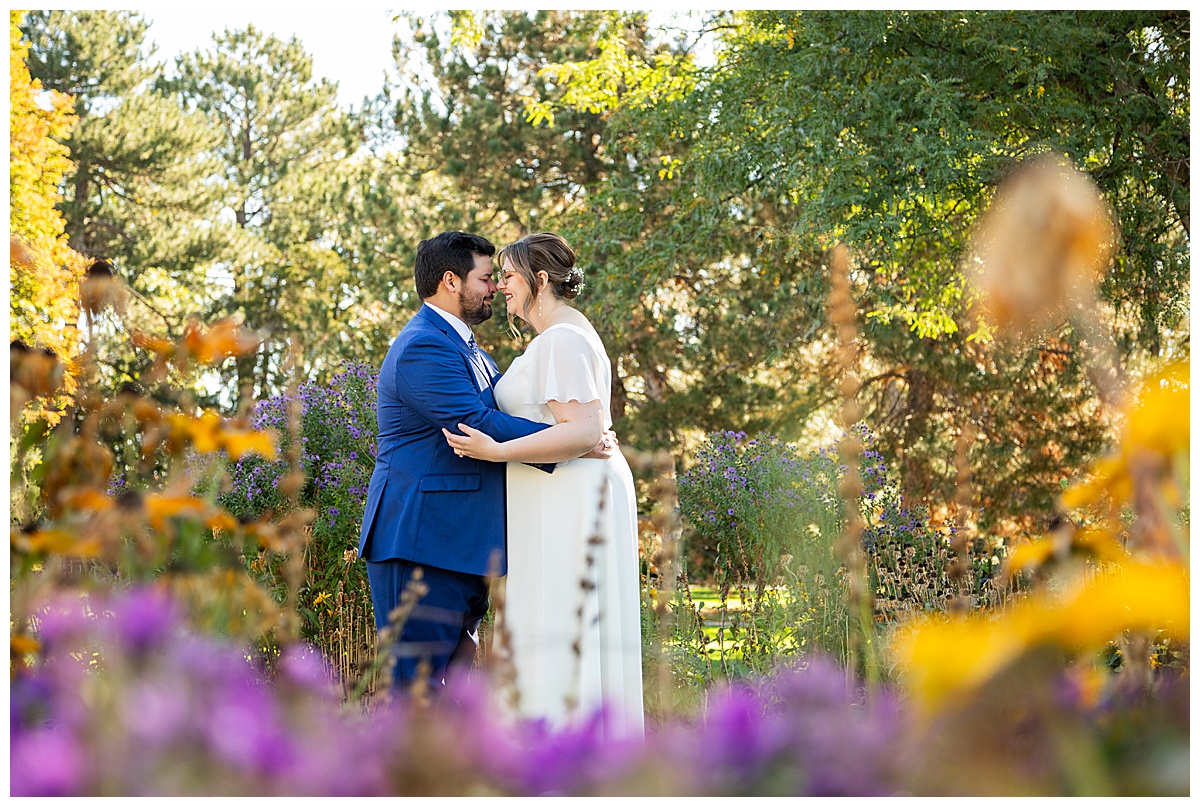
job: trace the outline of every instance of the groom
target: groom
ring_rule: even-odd
[[[442,427],[457,433],[461,422],[483,431],[502,442],[535,433],[548,426],[504,414],[496,408],[493,389],[500,372],[490,357],[476,346],[470,327],[488,320],[495,291],[492,262],[496,247],[478,235],[447,231],[418,244],[414,270],[416,289],[424,304],[394,340],[381,367],[378,382],[378,449],[364,514],[359,551],[366,564],[377,629],[383,629],[418,567],[428,588],[405,621],[395,648],[395,688],[409,690],[423,668],[428,673],[427,684],[435,694],[444,687],[448,670],[471,667],[478,642],[478,627],[488,608],[488,574],[505,574],[505,465],[456,456],[443,437]]]

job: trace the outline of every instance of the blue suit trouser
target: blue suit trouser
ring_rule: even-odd
[[[401,595],[412,583],[413,572],[419,568],[422,573],[421,582],[428,587],[401,626],[399,637],[391,649],[394,659],[393,690],[409,691],[422,671],[423,662],[428,662],[426,683],[434,695],[441,693],[449,679],[470,671],[478,645],[478,630],[489,606],[489,585],[486,577],[442,569],[399,559],[366,562],[377,631],[388,625],[390,613],[401,604]],[[381,646],[376,652],[386,652]]]

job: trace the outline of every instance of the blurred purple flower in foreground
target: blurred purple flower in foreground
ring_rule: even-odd
[[[770,674],[713,688],[699,718],[650,725],[644,740],[607,738],[602,714],[561,731],[501,713],[481,676],[440,703],[425,706],[399,699],[377,704],[366,714],[356,702],[346,703],[321,655],[303,646],[286,649],[269,681],[256,671],[246,650],[186,632],[173,605],[155,589],[104,599],[64,598],[44,606],[37,622],[44,653],[33,667],[16,666],[10,690],[10,782],[13,796],[395,796],[878,796],[912,791],[940,794],[1054,792],[1058,774],[1049,734],[1032,743],[1027,723],[1005,723],[1012,709],[999,702],[986,731],[964,716],[947,715],[924,734],[886,687],[868,696],[845,669],[822,657],[805,657]],[[1113,793],[1177,793],[1186,782],[1187,678],[1181,684],[1161,683],[1157,700],[1116,687],[1109,696],[1058,683],[1057,721],[1120,752],[1129,782],[1113,778]],[[981,742],[1004,750],[964,756],[962,749]],[[1043,779],[1029,784],[1021,777],[1044,768]],[[1018,704],[1029,694],[1024,685],[1013,692]]]
[[[184,632],[172,603],[157,590],[142,590],[106,600],[62,599],[42,608],[38,621],[46,654],[32,670],[20,670],[11,687],[11,795],[585,795],[651,792],[712,794],[761,793],[867,795],[888,790],[877,778],[877,758],[895,735],[892,714],[878,725],[874,713],[848,698],[843,671],[818,663],[751,687],[733,687],[714,695],[706,719],[695,725],[674,724],[639,740],[606,738],[602,716],[560,731],[503,716],[481,684],[460,691],[455,698],[422,710],[400,700],[380,705],[369,716],[346,704],[320,656],[305,646],[287,649],[272,681],[263,680],[242,650]]]

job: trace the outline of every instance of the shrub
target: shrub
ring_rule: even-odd
[[[280,456],[295,455],[298,437],[300,466],[305,480],[294,505],[284,493],[291,467],[286,459],[272,461],[256,456],[243,458],[231,467],[231,489],[220,498],[222,504],[241,519],[277,516],[297,506],[314,510],[310,540],[306,549],[306,578],[298,594],[303,638],[321,647],[343,672],[359,671],[374,639],[374,623],[364,565],[357,559],[357,547],[369,480],[373,471],[377,440],[376,395],[377,375],[365,365],[351,362],[327,384],[303,382],[294,396],[283,394],[257,403],[251,422],[256,429],[275,429],[282,435]],[[260,557],[251,560],[251,570],[273,582],[277,597],[283,602],[286,587],[277,570]],[[298,407],[298,429],[290,426],[293,408]]]
[[[847,619],[843,566],[832,550],[844,525],[844,504],[837,490],[843,474],[836,445],[803,455],[770,434],[750,438],[742,432],[723,431],[708,436],[679,482],[680,512],[688,527],[690,576],[712,579],[719,597],[715,647],[722,669],[736,674],[765,670],[778,659],[797,653],[818,650],[845,658]],[[926,508],[905,506],[899,486],[874,446],[875,436],[861,426],[855,428],[863,447],[858,467],[864,490],[860,504],[866,525],[862,538],[876,601],[876,617],[887,622],[908,611],[942,610],[952,593],[944,571],[952,555],[953,526],[941,532],[931,527]],[[689,618],[694,609],[676,610],[679,619]]]

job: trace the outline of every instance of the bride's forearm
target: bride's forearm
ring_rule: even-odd
[[[602,435],[601,410],[599,401],[584,402],[572,401],[568,402],[550,401],[547,406],[557,423],[549,429],[500,444],[505,461],[543,463],[560,462],[576,458],[596,447]]]
[[[598,418],[587,418],[559,423],[540,432],[498,444],[504,461],[543,463],[556,463],[576,458],[596,447],[602,435],[602,429]]]

